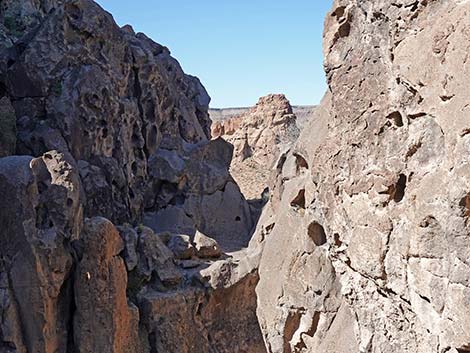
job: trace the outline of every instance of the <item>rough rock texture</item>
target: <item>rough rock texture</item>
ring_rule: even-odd
[[[16,142],[16,119],[15,112],[12,106],[10,101],[7,97],[3,97],[0,101],[0,157],[4,157],[15,154]]]
[[[258,225],[257,239],[264,247],[259,271],[260,281],[257,287],[258,315],[269,352],[466,352],[470,351],[469,212],[469,190],[470,184],[468,98],[468,62],[470,7],[468,1],[365,1],[336,0],[326,22],[324,43],[325,61],[329,90],[310,125],[305,128],[297,144],[282,160],[273,197]]]
[[[128,304],[126,295],[127,283],[126,269],[123,259],[118,255],[124,249],[124,244],[117,230],[111,222],[103,218],[86,219],[82,236],[80,240],[83,245],[83,252],[75,274],[74,292],[75,296],[76,314],[74,318],[74,341],[76,345],[77,352],[84,353],[104,352],[125,353],[142,352],[139,340],[138,333],[139,315],[137,307],[132,304]]]
[[[0,157],[0,200],[0,353],[134,352],[155,353],[264,353],[348,352],[470,353],[470,125],[467,117],[470,2],[462,0],[362,0],[336,0],[325,25],[324,46],[328,92],[294,145],[282,150],[268,127],[289,126],[293,119],[292,109],[281,96],[266,97],[251,113],[251,123],[216,127],[220,133],[245,131],[235,143],[236,155],[272,163],[276,174],[270,186],[270,196],[250,241],[255,222],[249,206],[229,172],[234,148],[221,139],[209,141],[208,96],[198,80],[184,74],[168,50],[128,27],[118,28],[109,15],[90,0],[4,0],[0,6]],[[217,243],[221,249],[209,259],[202,246],[213,250]],[[280,156],[271,161],[268,152]]]
[[[0,220],[1,288],[2,300],[0,306],[2,317],[0,329],[0,347],[7,352],[66,352],[68,343],[67,330],[72,314],[70,307],[73,300],[73,283],[71,279],[73,260],[70,250],[72,242],[79,237],[81,224],[82,209],[79,200],[79,183],[78,174],[65,159],[63,155],[53,151],[35,159],[25,156],[13,156],[0,159],[0,194],[2,198],[0,205]]]
[[[259,199],[263,190],[269,185],[269,178],[274,165],[282,152],[287,149],[298,138],[299,130],[296,124],[296,117],[289,102],[285,96],[277,94],[261,97],[255,107],[242,114],[229,119],[215,121],[212,126],[212,138],[221,136],[227,141],[234,145],[234,154],[231,166],[231,171],[243,193],[248,199]]]
[[[238,252],[248,245],[255,219],[248,204],[228,171],[234,148],[222,139],[210,141],[209,97],[197,78],[186,75],[167,49],[127,26],[119,28],[110,16],[91,0],[5,0],[0,3],[0,158],[0,187],[0,353],[186,352],[232,352],[232,347],[240,347],[239,352],[260,353],[265,349],[256,317],[256,266],[243,266],[245,260],[227,252]],[[218,241],[218,259],[199,258],[195,249],[194,236],[199,231]],[[170,313],[188,312],[192,315],[169,316],[165,326],[161,321],[162,311],[149,308],[161,304]],[[183,339],[174,332],[178,326],[191,328],[193,336]],[[181,300],[187,293],[194,298],[194,307]],[[155,303],[152,298],[168,298]]]
[[[168,49],[152,41],[141,33],[136,34],[128,27],[121,29],[114,22],[111,16],[90,0],[75,0],[59,5],[55,0],[41,3],[31,1],[2,3],[3,26],[0,31],[7,38],[0,49],[3,62],[0,66],[1,94],[8,97],[2,99],[0,114],[2,129],[2,149],[14,147],[12,140],[10,100],[15,110],[18,130],[17,153],[38,156],[53,148],[71,155],[78,165],[84,190],[86,217],[103,216],[118,224],[125,222],[139,223],[145,211],[155,212],[175,203],[191,215],[195,203],[206,203],[204,196],[219,191],[223,194],[224,187],[231,179],[227,170],[230,158],[230,146],[222,148],[209,142],[210,122],[207,111],[210,99],[198,79],[184,74],[176,60],[171,57]],[[162,157],[174,154],[180,159],[209,158],[203,167],[197,160],[187,165],[181,173],[163,175],[155,169]],[[229,224],[234,227],[244,227],[246,238],[252,227],[252,221],[247,214],[241,222]],[[219,178],[215,184],[194,185],[204,177]],[[199,214],[195,227],[203,227],[208,222]],[[204,232],[217,236],[221,230],[204,228]],[[243,212],[244,199],[240,195],[239,210]],[[207,174],[207,168],[212,168],[212,174]],[[225,151],[212,151],[218,147]],[[191,205],[184,204],[186,198]]]

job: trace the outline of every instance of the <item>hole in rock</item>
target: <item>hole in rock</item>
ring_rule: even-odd
[[[338,248],[339,247],[343,244],[340,238],[340,235],[338,233],[334,233],[334,238],[335,244]]]
[[[402,201],[405,195],[406,184],[407,182],[407,178],[404,174],[400,174],[399,179],[395,187],[395,191],[393,195],[393,200],[398,203]]]
[[[305,158],[299,154],[295,153],[294,155],[296,159],[296,168],[298,173],[301,169],[309,169],[308,163],[307,162]]]
[[[339,18],[338,19],[342,17],[343,17],[343,16],[345,12],[346,7],[345,6],[341,6],[337,8],[332,12],[332,16],[335,17]]]
[[[459,204],[460,208],[461,206],[463,210],[463,215],[468,218],[470,217],[470,193],[461,199],[461,200]]]
[[[407,178],[404,174],[400,174],[397,183],[388,187],[387,191],[383,192],[380,193],[383,194],[388,194],[389,196],[389,201],[393,200],[397,203],[401,202],[403,199],[405,195],[405,191],[407,182]],[[386,201],[385,205],[389,203],[387,202]]]
[[[325,244],[327,240],[326,234],[324,228],[320,224],[316,222],[312,222],[308,227],[308,235],[317,246],[321,246]]]
[[[417,153],[417,151],[422,147],[422,143],[420,140],[418,143],[414,144],[411,146],[406,154],[406,158],[408,159],[410,158]]]
[[[351,26],[349,22],[346,22],[341,25],[340,26],[338,30],[338,34],[340,38],[343,38],[349,36],[351,28]]]
[[[320,319],[320,312],[315,312],[315,313],[312,319],[312,323],[310,328],[309,329],[306,333],[308,336],[313,337],[315,334],[318,328],[318,326]]]
[[[403,127],[404,125],[402,116],[400,112],[396,111],[387,116],[387,119],[392,120],[397,127]]]
[[[138,170],[137,163],[135,162],[133,162],[131,166],[132,172],[135,174],[137,174],[137,168]]]
[[[235,221],[239,222],[240,220],[241,222],[241,219],[238,215],[235,219]]]
[[[67,206],[70,207],[73,205],[73,200],[70,198],[68,198],[67,201]]]
[[[465,136],[470,134],[470,128],[467,128],[465,129],[460,133],[460,137],[465,137]]]
[[[447,102],[451,100],[454,96],[455,95],[441,95],[440,98],[443,102]]]
[[[305,189],[301,189],[303,190],[300,190],[296,197],[291,201],[291,206],[293,207],[297,207],[303,209],[305,209]]]

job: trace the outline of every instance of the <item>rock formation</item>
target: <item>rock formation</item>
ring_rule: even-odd
[[[245,257],[229,254],[247,247],[254,225],[254,214],[228,171],[234,148],[221,139],[210,141],[209,97],[198,79],[185,74],[167,49],[127,26],[119,28],[110,15],[91,0],[6,1],[0,6],[0,143],[0,160],[0,267],[1,293],[0,352],[23,353],[98,352],[231,352],[234,346],[240,351],[256,353],[265,350],[255,313],[257,275],[254,266],[238,266]]]
[[[466,117],[468,78],[467,48],[470,44],[468,30],[470,4],[466,1],[366,1],[336,0],[326,22],[324,40],[325,65],[329,90],[311,123],[305,127],[295,147],[285,156],[277,179],[274,202],[269,205],[258,226],[257,236],[264,246],[259,272],[257,312],[269,352],[470,352],[469,211],[469,121]]]
[[[212,137],[220,137],[234,145],[234,154],[231,166],[231,172],[247,199],[259,199],[263,190],[268,186],[271,172],[281,153],[288,149],[298,138],[299,130],[296,124],[296,117],[288,100],[284,95],[274,94],[259,98],[257,105],[245,113],[228,119],[215,121],[212,126]]]
[[[217,125],[212,131],[232,138],[238,160],[257,160],[274,166],[269,199],[258,221],[229,171],[234,147],[220,138],[210,140],[209,97],[198,79],[185,74],[167,49],[127,26],[120,29],[109,15],[91,0],[3,0],[0,7],[0,333],[0,353],[128,352],[133,353],[264,353],[351,352],[470,353],[470,130],[467,91],[470,3],[463,0],[362,0],[336,0],[325,24],[324,47],[328,92],[294,144],[276,145],[277,127],[291,126],[294,112],[282,96],[267,96],[244,118]]]

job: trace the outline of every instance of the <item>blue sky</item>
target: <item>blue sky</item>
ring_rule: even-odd
[[[326,89],[322,63],[322,39],[323,23],[326,12],[330,9],[332,0],[198,0],[97,0],[98,3],[113,15],[118,24],[131,24],[136,31],[143,32],[160,44],[167,46],[186,72],[199,77],[212,98],[211,107],[218,107],[252,106],[260,96],[272,93],[285,93],[294,105],[319,103]]]

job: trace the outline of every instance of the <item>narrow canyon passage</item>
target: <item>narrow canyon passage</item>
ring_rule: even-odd
[[[210,97],[200,79],[186,74],[168,49],[127,25],[121,26],[93,0],[1,0],[0,11],[0,353],[360,353],[470,353],[470,120],[468,116],[470,5],[469,1],[336,0],[326,17],[323,39],[324,67],[328,88],[320,105],[297,106],[281,93],[263,95],[252,108],[209,109]]]

